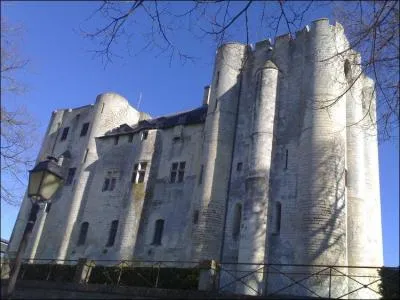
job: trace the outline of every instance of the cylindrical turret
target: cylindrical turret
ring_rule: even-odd
[[[304,76],[310,80],[305,82],[305,111],[302,129],[299,140],[298,187],[298,223],[297,246],[295,258],[297,264],[347,265],[346,243],[345,169],[346,147],[346,102],[338,97],[343,93],[345,80],[343,72],[343,62],[339,56],[334,56],[337,52],[335,41],[335,29],[326,18],[314,22],[309,34],[308,52],[306,56],[310,60],[304,70]],[[319,278],[315,276],[307,285],[321,297],[329,296],[329,282],[325,284],[326,276]],[[344,284],[335,284],[331,296],[344,294],[347,289]],[[307,272],[316,272],[317,270],[310,267],[303,270]]]
[[[253,124],[251,134],[251,140],[249,164],[248,169],[248,175],[246,179],[246,197],[244,203],[243,216],[243,220],[240,233],[240,240],[238,260],[239,263],[249,263],[254,265],[241,266],[241,270],[252,274],[242,280],[247,284],[242,284],[238,283],[237,290],[240,293],[257,295],[256,291],[261,294],[263,279],[262,272],[253,272],[262,266],[255,264],[263,264],[265,261],[266,232],[267,216],[269,197],[269,178],[272,152],[276,97],[277,93],[278,77],[278,69],[273,62],[267,61],[263,67],[256,74],[255,80],[257,89],[253,107]]]
[[[223,226],[229,177],[236,124],[237,108],[241,90],[241,70],[245,62],[246,46],[238,43],[230,43],[222,46],[218,49],[215,66],[207,115],[204,132],[203,160],[204,164],[204,178],[200,201],[201,208],[198,227],[194,239],[194,259],[214,259],[219,260],[221,248]]]

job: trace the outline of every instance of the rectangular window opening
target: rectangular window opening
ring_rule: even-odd
[[[76,168],[69,168],[68,171],[67,179],[66,180],[65,185],[71,185],[73,181],[76,170]]]
[[[203,171],[204,167],[205,166],[201,165],[199,177],[198,184],[201,185],[203,180]]]
[[[113,220],[115,221],[112,221],[110,229],[109,234],[108,240],[106,246],[109,247],[113,246],[115,242],[116,234],[118,229],[118,225],[119,221],[117,220]]]
[[[90,149],[86,149],[83,161],[84,164],[86,162],[89,150]]]
[[[240,162],[238,163],[237,164],[237,168],[235,169],[239,172],[243,170],[242,169],[243,164],[244,163]]]
[[[119,136],[115,136],[114,139],[114,145],[117,145],[119,141]]]
[[[285,169],[288,169],[288,149],[286,149],[285,154]]]
[[[89,224],[88,222],[83,222],[81,225],[79,236],[77,244],[78,246],[80,245],[84,245],[86,240]]]
[[[65,127],[63,130],[62,135],[60,140],[62,141],[66,140],[67,136],[68,136],[69,128],[70,127]]]
[[[128,142],[131,143],[133,142],[133,134],[129,134],[128,138]]]
[[[155,245],[161,245],[163,230],[164,224],[164,220],[160,219],[156,221],[155,225],[155,229],[154,233],[153,240],[152,244]]]
[[[81,136],[86,136],[87,132],[88,132],[89,124],[90,123],[84,123],[81,130],[80,136],[83,137]]]
[[[141,135],[141,139],[142,141],[147,139],[148,135],[148,131],[143,131]]]

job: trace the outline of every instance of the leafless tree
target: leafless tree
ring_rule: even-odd
[[[35,123],[23,106],[12,105],[9,99],[10,95],[24,93],[26,89],[24,84],[17,80],[18,73],[26,67],[28,60],[21,58],[18,51],[18,42],[21,38],[21,27],[14,27],[2,20],[1,27],[1,95],[2,99],[1,110],[1,194],[1,201],[13,205],[18,205],[22,198],[22,194],[25,189],[27,172],[33,161],[28,150],[33,146],[35,127]]]
[[[344,51],[355,49],[363,55],[362,71],[376,80],[376,92],[378,96],[378,114],[377,121],[380,125],[382,138],[393,137],[397,132],[399,120],[399,30],[399,1],[365,1],[352,2],[286,1],[282,0],[274,1],[212,1],[200,0],[182,3],[161,1],[149,1],[138,0],[121,2],[103,1],[99,7],[87,20],[100,25],[94,29],[82,30],[85,36],[93,40],[97,46],[95,53],[100,55],[107,64],[117,55],[114,51],[116,44],[126,41],[128,49],[135,49],[137,54],[143,51],[156,51],[157,55],[168,55],[171,62],[176,57],[183,61],[194,61],[196,58],[188,52],[180,33],[193,35],[200,41],[210,38],[219,45],[229,40],[237,32],[243,32],[242,42],[248,43],[252,40],[275,36],[280,32],[289,32],[294,38],[295,32],[311,21],[310,18],[314,10],[324,8],[335,12],[335,18],[344,25],[351,46]]]

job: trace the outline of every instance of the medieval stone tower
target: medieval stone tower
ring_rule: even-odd
[[[255,47],[236,43],[223,44],[217,51],[211,85],[205,89],[202,106],[194,110],[154,119],[130,106],[127,100],[113,92],[99,95],[94,105],[54,112],[37,161],[51,154],[62,158],[62,165],[67,169],[65,185],[57,194],[52,204],[42,209],[26,254],[28,258],[65,259],[81,258],[120,260],[125,259],[195,261],[210,259],[229,264],[236,273],[258,270],[260,264],[277,264],[276,269],[288,271],[293,264],[304,264],[303,271],[312,271],[312,265],[353,266],[381,266],[383,262],[378,167],[378,154],[375,121],[375,97],[373,81],[360,72],[361,56],[354,51],[345,51],[349,46],[340,24],[330,25],[328,19],[320,19],[297,33],[295,38],[285,35],[277,37],[273,43],[267,40],[256,43]],[[247,294],[279,287],[284,280],[280,274],[270,274],[267,281],[262,272],[255,272],[242,283],[236,282],[229,284],[229,276],[221,275],[219,284],[229,290]],[[10,242],[10,254],[17,249],[30,208],[30,200],[24,199]],[[326,296],[322,277],[306,283]],[[343,293],[352,283],[334,281],[336,292]],[[301,295],[308,294],[294,286],[290,292]]]

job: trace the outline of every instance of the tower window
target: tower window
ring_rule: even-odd
[[[136,183],[140,183],[144,182],[147,165],[147,162],[142,162],[134,165],[134,170],[132,178],[132,182],[136,184]]]
[[[193,216],[193,224],[197,224],[198,222],[199,215],[199,211],[197,210],[195,210]]]
[[[88,222],[83,222],[81,225],[79,236],[77,244],[79,247],[79,245],[83,245],[85,243],[87,235],[89,224]]]
[[[233,239],[236,240],[239,238],[240,232],[241,221],[242,213],[242,205],[239,203],[235,205],[233,220],[232,235]]]
[[[285,169],[288,169],[288,149],[286,149],[285,154]]]
[[[71,185],[73,181],[76,170],[76,168],[69,168],[67,178],[65,184],[66,185]]]
[[[148,131],[143,131],[141,135],[141,139],[142,141],[147,139],[148,135]]]
[[[109,234],[108,240],[106,246],[109,247],[113,246],[114,244],[119,222],[118,220],[113,220],[115,221],[112,221],[110,229]]]
[[[160,219],[158,219],[155,224],[155,229],[154,233],[153,240],[152,244],[155,245],[161,245],[162,235],[163,234],[164,220]]]
[[[129,134],[128,138],[128,142],[131,143],[133,142],[133,134]]]
[[[119,141],[119,136],[115,136],[114,139],[114,145],[117,145]]]
[[[239,173],[242,169],[242,165],[243,166],[242,162],[238,162],[240,163],[237,163],[237,170]]]
[[[105,178],[102,189],[102,191],[104,191],[108,190],[110,184],[110,180],[109,178]]]
[[[62,141],[66,140],[67,136],[68,136],[69,128],[70,127],[65,127],[63,130],[62,135],[60,139]]]
[[[179,182],[177,183],[183,182],[184,178],[184,174],[185,170],[186,162],[182,161],[184,162],[176,162],[172,163],[170,177],[170,182],[172,183]]]
[[[199,177],[198,183],[199,185],[202,184],[203,178],[203,171],[204,167],[202,164],[201,167]]]
[[[114,190],[116,186],[116,182],[118,177],[118,171],[108,171],[103,183],[102,191],[112,191]]]
[[[275,221],[273,233],[275,235],[279,235],[281,226],[281,204],[280,202],[276,202],[275,207]]]
[[[218,87],[219,81],[220,72],[218,70],[216,77],[216,82],[215,86]]]
[[[81,130],[80,136],[86,136],[87,132],[88,132],[89,124],[90,123],[84,123]]]

